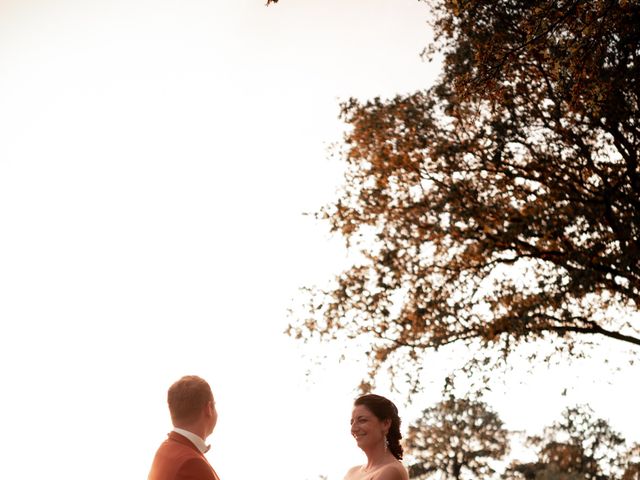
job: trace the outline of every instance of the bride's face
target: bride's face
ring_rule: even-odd
[[[353,408],[351,420],[351,434],[356,440],[358,446],[363,449],[371,448],[384,442],[386,434],[389,428],[389,420],[382,421],[375,416],[365,405],[357,405]]]

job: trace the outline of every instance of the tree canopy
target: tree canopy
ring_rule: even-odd
[[[440,54],[444,72],[431,88],[393,99],[349,100],[342,105],[341,117],[349,126],[340,153],[346,164],[344,183],[337,199],[319,213],[358,255],[350,267],[338,275],[328,288],[312,288],[306,314],[292,324],[289,333],[297,337],[354,338],[364,336],[371,341],[371,365],[373,374],[395,354],[403,359],[395,364],[420,366],[421,353],[455,343],[479,348],[478,363],[491,353],[506,356],[524,342],[557,338],[567,352],[584,339],[607,337],[636,348],[640,343],[640,169],[637,158],[640,145],[640,2],[612,0],[440,0],[431,3],[435,41],[424,52],[429,58]]]
[[[406,442],[409,452],[416,460],[409,467],[411,478],[432,478],[435,473],[437,478],[456,480],[467,478],[489,478],[494,472],[490,462],[502,459],[509,450],[509,435],[498,415],[483,402],[466,398],[459,399],[452,397],[422,411],[422,416],[409,427]]]
[[[513,462],[506,472],[504,478],[514,479],[539,480],[545,478],[599,480],[624,479],[636,472],[637,465],[632,461],[633,448],[629,450],[623,437],[613,429],[605,419],[595,417],[594,412],[586,406],[569,407],[563,412],[561,420],[546,428],[542,436],[529,437],[529,443],[536,448],[538,458],[536,462],[531,463]]]
[[[543,429],[541,434],[525,437],[524,445],[514,446],[514,440],[521,436],[521,432],[508,431],[498,414],[480,399],[451,397],[425,409],[420,417],[409,426],[406,439],[408,465],[410,477],[415,480],[444,479],[456,480],[478,478],[500,478],[512,480],[637,480],[640,472],[640,445],[636,444],[630,446],[622,435],[614,430],[607,420],[597,417],[589,406],[579,405],[566,408],[559,419]],[[533,456],[535,461],[523,461],[518,459],[525,455],[527,448]],[[512,454],[510,462],[505,461],[508,454]]]

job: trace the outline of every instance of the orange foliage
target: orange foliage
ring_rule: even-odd
[[[425,54],[442,53],[445,67],[440,80],[430,89],[388,100],[346,101],[341,116],[351,127],[344,140],[345,181],[340,196],[319,214],[362,256],[326,290],[312,290],[308,306],[309,316],[290,326],[290,333],[301,337],[350,338],[373,335],[372,375],[384,364],[407,371],[420,364],[420,352],[456,343],[482,347],[474,365],[485,364],[485,355],[502,354],[504,359],[519,343],[561,337],[568,353],[579,339],[606,336],[631,345],[640,345],[639,325],[623,323],[640,306],[640,126],[640,3],[609,0],[532,1],[434,0],[436,42]]]

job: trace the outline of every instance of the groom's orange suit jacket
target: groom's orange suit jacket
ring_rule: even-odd
[[[170,432],[167,439],[163,442],[157,451],[147,480],[219,480],[219,478],[204,456],[192,442],[185,437],[175,432]]]

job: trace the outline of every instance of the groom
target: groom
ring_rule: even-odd
[[[168,405],[174,429],[168,434],[168,438],[161,444],[155,456],[149,475],[147,480],[219,480],[219,478],[204,456],[210,447],[205,442],[206,438],[213,432],[217,421],[217,413],[213,396],[209,384],[201,378],[196,376],[184,376],[173,384],[168,391]]]

